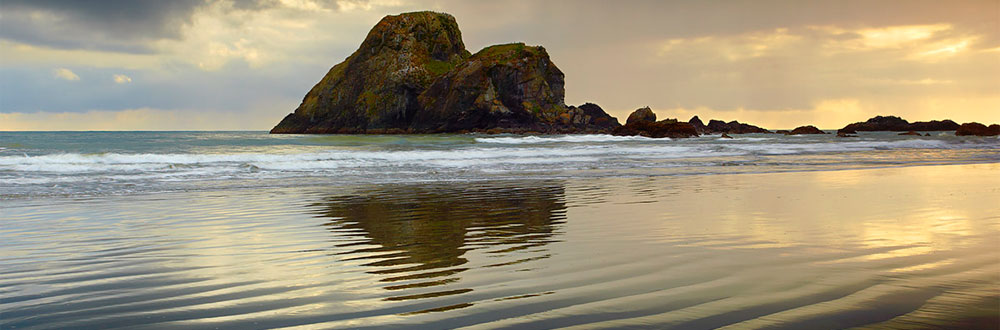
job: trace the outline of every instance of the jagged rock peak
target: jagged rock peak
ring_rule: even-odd
[[[426,55],[432,59],[439,61],[451,61],[455,57],[467,52],[457,22],[451,14],[426,11],[420,11],[387,16],[380,20],[370,31],[359,50],[364,54],[374,54],[387,49],[398,50],[406,50],[419,53],[415,55]]]

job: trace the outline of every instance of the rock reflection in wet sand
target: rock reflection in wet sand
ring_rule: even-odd
[[[332,232],[342,235],[356,236],[358,240],[337,246],[345,251],[335,253],[346,261],[363,260],[368,273],[377,275],[385,290],[394,292],[383,300],[397,301],[462,294],[474,290],[468,287],[450,287],[439,291],[432,288],[460,281],[461,273],[469,269],[468,260],[463,256],[470,250],[482,250],[496,261],[478,267],[487,268],[529,262],[551,257],[545,245],[556,240],[559,228],[565,219],[564,187],[552,181],[539,184],[461,185],[447,184],[395,185],[371,187],[348,194],[329,196],[320,205],[321,215],[332,219],[324,225]],[[466,303],[426,311],[440,311],[471,306]]]

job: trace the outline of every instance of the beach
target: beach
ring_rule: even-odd
[[[925,329],[1000,330],[1000,9],[1000,1],[802,1],[388,1],[342,0],[46,1],[0,0],[0,329]]]
[[[112,194],[74,194],[2,199],[0,300],[1,328],[439,328],[753,328],[995,328],[1000,310],[1000,163],[974,162],[970,164],[924,164],[828,169],[824,166],[767,172],[689,173],[656,176],[614,175],[552,175],[527,179],[486,177],[478,179],[406,181],[255,187],[229,187]]]

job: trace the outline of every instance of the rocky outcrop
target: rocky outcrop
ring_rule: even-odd
[[[577,107],[564,105],[564,75],[555,65],[544,48],[527,46],[522,43],[490,46],[471,56],[465,48],[457,23],[451,15],[431,12],[415,12],[385,17],[371,30],[359,49],[341,63],[335,65],[319,83],[307,94],[298,108],[272,129],[271,133],[425,133],[479,131],[503,132],[582,133],[608,132],[621,124],[598,106],[590,103]]]
[[[608,132],[613,128],[621,126],[617,119],[611,116],[598,105],[591,103],[586,103],[578,107],[574,106],[569,106],[566,112],[560,115],[559,119],[560,123],[573,129],[578,129],[581,131],[589,131]]]
[[[710,130],[707,127],[700,118],[696,115],[689,119],[688,123],[695,127],[696,131],[700,134],[711,134]]]
[[[922,134],[914,131],[910,131],[902,133],[900,133],[896,135],[905,136],[923,136]]]
[[[950,120],[946,119],[941,121],[935,120],[924,122],[915,122],[910,124],[910,130],[915,131],[948,131],[957,130],[960,125]]]
[[[285,117],[271,132],[276,133],[362,133],[372,129],[407,129],[413,116],[420,110],[417,98],[433,81],[470,56],[465,47],[457,23],[451,15],[431,12],[416,12],[393,16],[386,16],[372,28],[358,50],[342,62],[336,65],[310,90],[294,113]]]
[[[719,134],[723,133],[734,134],[765,133],[774,133],[766,129],[756,126],[739,122],[734,120],[727,123],[719,120],[710,120],[706,126],[698,116],[694,116],[687,122],[695,127],[699,134]]]
[[[784,134],[788,135],[792,135],[813,134],[828,134],[820,130],[814,126],[810,125],[805,126],[801,126],[794,129]]]
[[[837,132],[844,132],[848,134],[859,131],[943,131],[956,130],[960,125],[950,120],[922,122],[917,122],[911,123],[897,116],[876,116],[864,122],[859,122],[847,125]]]
[[[656,122],[656,116],[654,112],[647,106],[647,107],[640,108],[632,112],[629,116],[626,121],[626,125],[633,124],[640,122]]]
[[[610,134],[621,136],[641,136],[653,138],[680,138],[695,137],[699,135],[694,126],[686,122],[679,122],[675,119],[667,119],[659,121],[655,121],[656,116],[647,106],[636,110],[630,115],[626,125],[614,128]]]
[[[905,131],[909,130],[909,122],[897,116],[878,116],[871,118],[864,122],[859,122],[847,125],[839,131],[849,132],[866,131]]]
[[[487,47],[436,80],[418,99],[422,110],[415,115],[411,127],[421,132],[451,132],[469,130],[497,128],[515,132],[525,131],[546,132],[608,131],[619,124],[617,120],[609,116],[597,105],[589,104],[579,107],[569,107],[564,104],[564,75],[551,61],[545,49],[517,43]]]
[[[979,123],[974,122],[968,123],[961,124],[959,128],[956,130],[955,135],[960,136],[995,136],[1000,135],[1000,125],[996,124],[993,124],[989,126]]]
[[[772,133],[771,131],[752,125],[738,122],[734,120],[727,123],[719,120],[710,120],[707,126],[711,133],[724,133],[737,134],[760,133]]]
[[[851,135],[858,134],[856,133],[858,132],[853,129],[846,128],[842,128],[837,131],[837,135],[839,136],[844,135]]]

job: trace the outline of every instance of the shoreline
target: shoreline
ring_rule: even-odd
[[[324,187],[343,188],[352,188],[376,185],[467,184],[482,183],[487,184],[499,182],[541,182],[587,180],[619,180],[648,179],[653,180],[675,178],[686,178],[706,176],[751,175],[774,175],[804,173],[838,172],[849,171],[873,171],[917,167],[958,166],[991,166],[995,170],[1000,171],[1000,162],[990,161],[977,162],[924,164],[904,164],[870,167],[819,169],[801,169],[752,172],[651,174],[617,175],[590,177],[557,176],[547,177],[509,178],[494,178],[438,180],[386,181],[382,182],[360,183],[353,183],[345,185],[331,185],[327,183],[315,183],[304,185],[293,183],[281,186],[245,186],[225,187],[213,189],[198,189],[139,192],[135,193],[50,196],[18,196],[11,198],[4,196],[0,198],[0,205],[10,203],[4,207],[16,207],[19,202],[27,203],[34,201],[69,201],[73,202],[98,201],[107,199],[139,197],[149,198],[182,194],[224,192],[228,191],[239,192],[246,192],[255,190],[272,191],[303,190],[307,191],[316,190]]]
[[[915,167],[996,165],[996,170],[1000,170],[1000,162],[994,161],[967,161],[956,163],[944,163],[920,164],[914,163],[876,166],[857,165],[857,167],[810,169],[796,169],[782,170],[714,173],[710,172],[646,174],[639,174],[596,176],[572,176],[564,175],[529,177],[478,178],[474,179],[428,180],[415,179],[411,180],[391,180],[366,183],[352,183],[344,185],[332,185],[327,182],[317,182],[309,183],[295,182],[282,185],[250,186],[238,186],[198,189],[182,189],[159,191],[146,191],[126,193],[98,194],[81,194],[26,196],[0,196],[0,204],[32,201],[57,200],[85,201],[98,200],[109,198],[126,198],[134,196],[160,196],[174,194],[261,190],[269,191],[280,190],[317,189],[323,187],[330,187],[345,188],[376,185],[450,184],[466,184],[471,183],[552,181],[638,179],[646,178],[653,180],[661,178],[683,178],[705,176],[785,174],[823,172],[852,171],[872,171],[888,169]]]

